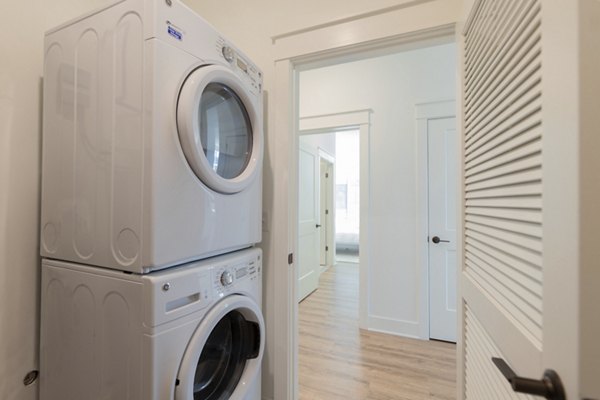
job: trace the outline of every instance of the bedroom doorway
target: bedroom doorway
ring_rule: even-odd
[[[336,143],[335,205],[335,257],[336,263],[349,263],[356,264],[359,262],[360,214],[360,141],[359,130],[356,129],[337,133],[335,137]]]
[[[296,296],[298,303],[311,295],[319,286],[319,279],[322,273],[343,262],[336,253],[337,243],[355,254],[346,265],[352,266],[358,271],[359,323],[361,327],[366,327],[367,286],[369,242],[368,238],[369,214],[369,142],[370,122],[372,109],[358,109],[332,114],[315,114],[299,118],[299,145],[297,159],[299,176],[297,189],[298,215],[297,250],[296,259],[298,267],[296,278],[298,286]],[[321,188],[321,174],[334,175],[331,187],[331,213],[321,213],[322,206],[319,192],[327,189]],[[329,217],[325,244],[334,250],[328,252],[329,260],[323,266],[319,246],[323,244],[320,238],[325,216]],[[325,169],[321,172],[321,161]]]

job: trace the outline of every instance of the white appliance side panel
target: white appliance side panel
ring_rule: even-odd
[[[119,266],[128,266],[140,262],[142,217],[141,211],[143,207],[142,196],[144,133],[143,126],[144,58],[143,26],[141,16],[131,13],[121,17],[116,29],[114,57],[113,94],[111,99],[112,111],[112,155],[111,169],[112,194],[110,210],[111,226],[111,248],[113,256]]]
[[[45,47],[42,191],[41,255],[50,257],[103,266],[130,268],[140,263],[142,215],[143,137],[143,44],[142,1],[130,0],[113,6],[101,12],[67,25],[47,35]]]
[[[141,376],[142,346],[140,342],[142,317],[142,284],[129,279],[101,276],[66,268],[43,264],[42,269],[42,290],[40,368],[40,399],[45,400],[115,399],[120,398],[141,400]]]

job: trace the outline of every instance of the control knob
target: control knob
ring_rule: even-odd
[[[228,286],[232,284],[233,282],[233,275],[228,271],[224,271],[221,275],[220,280],[222,285],[224,286]]]
[[[234,52],[232,48],[228,46],[224,46],[222,49],[222,52],[224,59],[230,63],[233,62],[234,58]]]

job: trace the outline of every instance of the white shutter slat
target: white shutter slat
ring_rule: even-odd
[[[531,196],[538,195],[541,190],[541,181],[537,181],[535,182],[529,182],[522,184],[494,187],[489,189],[473,190],[466,195],[466,199],[489,198],[500,197],[523,196]]]
[[[465,57],[468,61],[466,64],[467,72],[470,72],[482,64],[486,60],[482,60],[481,55],[486,52],[489,48],[496,45],[493,38],[504,36],[507,34],[506,28],[497,23],[497,19],[493,18],[496,15],[501,15],[507,17],[515,13],[514,8],[514,3],[512,11],[510,2],[505,2],[499,1],[497,2],[487,2],[481,8],[481,17],[477,21],[477,28],[480,34],[471,41],[465,52]]]
[[[520,281],[524,278],[540,284],[541,286],[542,278],[542,274],[540,266],[534,263],[525,260],[511,253],[501,251],[489,244],[485,241],[477,238],[470,237],[466,239],[472,247],[469,252],[476,254],[480,254],[483,253],[503,264],[512,268],[514,272],[514,278],[516,281]]]
[[[470,207],[466,215],[476,215],[494,217],[527,222],[541,224],[542,220],[542,214],[538,210],[516,209],[481,208],[479,207]]]
[[[516,128],[520,130],[525,126],[531,124],[533,118],[539,122],[539,113],[541,109],[540,93],[531,93],[525,98],[519,99],[519,103],[513,106],[510,111],[504,112],[503,119],[498,119],[494,124],[479,131],[475,131],[471,135],[469,131],[465,131],[465,134],[469,135],[465,148],[467,157],[473,151],[474,151],[486,143],[492,140],[501,134],[508,130]]]
[[[502,85],[506,83],[501,78],[505,78],[520,65],[523,66],[523,59],[530,59],[530,55],[535,54],[529,50],[539,40],[539,32],[537,32],[539,25],[535,23],[535,19],[540,9],[532,8],[527,8],[523,19],[519,20],[519,25],[515,26],[510,29],[510,37],[501,45],[496,45],[493,47],[488,47],[487,52],[480,55],[484,57],[480,60],[481,64],[478,69],[472,69],[466,77],[466,81],[465,96],[467,101],[466,105],[472,106],[479,101],[475,99],[484,99],[483,95],[489,94],[496,85]]]
[[[520,171],[494,178],[486,179],[474,182],[466,185],[466,193],[470,194],[472,192],[485,189],[491,189],[514,185],[516,186],[533,182],[540,182],[542,178],[541,168],[536,168],[534,169]]]
[[[491,266],[485,270],[497,279],[502,281],[505,287],[511,288],[515,288],[514,292],[536,309],[540,309],[542,299],[535,294],[537,287],[541,282],[516,270],[513,266],[505,264],[483,252],[475,249],[472,253],[469,253],[471,260],[478,260],[482,263]]]
[[[542,251],[541,239],[506,230],[495,227],[477,224],[472,222],[467,222],[464,227],[470,231],[478,232],[503,241],[541,253]]]
[[[475,198],[467,199],[465,203],[467,207],[471,206],[480,207],[510,208],[525,209],[541,209],[541,196],[514,196],[510,197],[482,198]]]
[[[540,52],[540,45],[538,41],[536,50],[537,54],[520,60],[526,65],[520,70],[515,72],[515,76],[501,77],[500,86],[495,88],[495,92],[483,94],[484,98],[481,103],[477,103],[471,110],[473,118],[466,121],[465,128],[468,133],[467,138],[474,132],[478,131],[490,125],[492,121],[497,121],[496,116],[511,108],[511,105],[531,91],[534,87],[539,86],[541,79],[540,66],[538,58]]]
[[[490,23],[499,23],[503,24],[503,35],[498,35],[494,37],[494,41],[491,45],[481,46],[481,51],[477,53],[473,53],[473,60],[467,59],[465,71],[465,95],[469,95],[473,93],[475,87],[484,89],[486,79],[492,77],[499,68],[504,67],[511,61],[508,53],[515,51],[528,37],[526,31],[531,27],[532,17],[538,11],[534,9],[534,4],[532,0],[527,1],[522,1],[518,8],[513,8],[513,12],[508,17],[506,21],[499,21],[496,19]],[[483,37],[487,33],[481,33]],[[512,0],[511,3],[516,4]]]
[[[487,216],[471,215],[465,215],[465,222],[472,222],[481,225],[493,227],[527,235],[541,239],[542,235],[542,227],[538,224],[521,221],[510,220]]]
[[[466,237],[475,239],[480,242],[484,242],[490,246],[513,255],[513,256],[536,266],[541,266],[542,257],[538,252],[526,249],[489,236],[479,232],[470,230],[466,232]]]
[[[466,170],[471,175],[490,170],[533,155],[540,154],[542,150],[541,145],[541,140],[532,140],[534,141],[515,147],[509,148],[504,152],[481,163],[472,167],[467,167]],[[511,147],[510,144],[504,147]]]
[[[480,164],[490,159],[527,144],[532,141],[539,140],[541,136],[541,126],[533,114],[530,119],[505,131],[493,138],[469,153],[469,157],[465,157],[466,161],[465,168],[471,168]]]
[[[465,171],[465,183],[469,184],[492,178],[509,175],[523,171],[536,169],[540,167],[541,159],[541,154],[538,153],[528,157],[517,160],[509,164],[502,165],[498,167],[478,173],[469,174],[469,171]]]

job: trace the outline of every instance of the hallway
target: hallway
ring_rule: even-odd
[[[360,331],[358,327],[358,264],[340,263],[321,275],[319,288],[299,304],[299,400],[396,400],[455,399],[455,345],[443,342],[425,341],[366,331]]]

